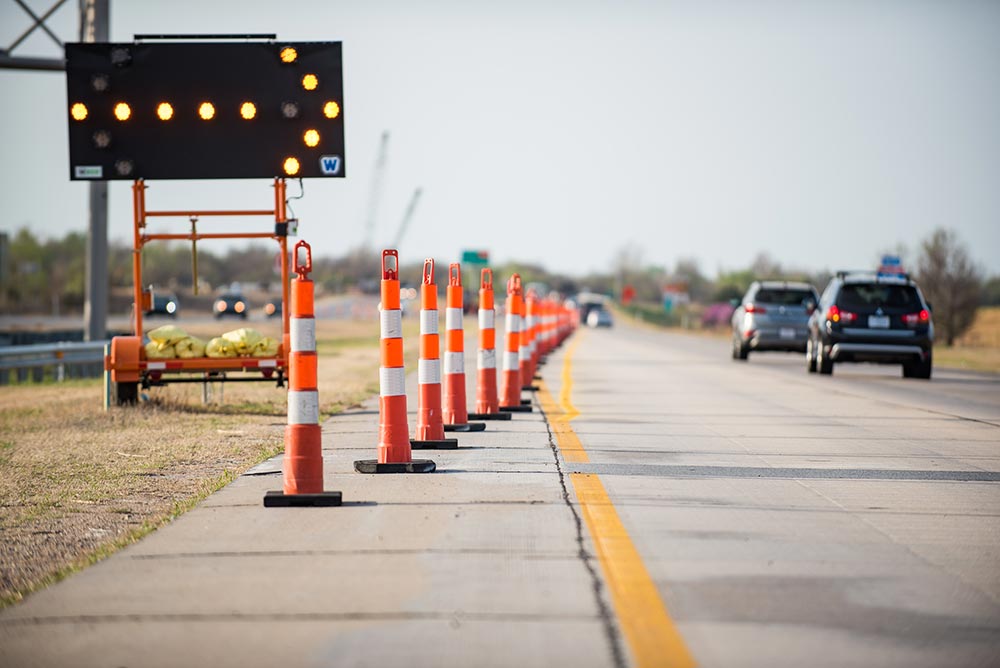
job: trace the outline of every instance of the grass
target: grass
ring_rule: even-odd
[[[225,385],[221,399],[216,391],[213,403],[202,404],[201,385],[176,385],[146,390],[147,400],[132,408],[101,409],[103,381],[96,380],[0,386],[0,606],[8,605],[99,560],[136,541],[191,508],[255,464],[282,452],[286,407],[285,391],[271,383],[236,383]],[[366,322],[319,323],[317,335],[321,413],[325,417],[355,405],[378,391],[378,325]],[[406,324],[408,360],[415,359],[415,322]],[[191,333],[206,338],[222,332],[217,326],[190,327]],[[279,324],[263,323],[263,334],[276,335]]]
[[[950,347],[942,345],[936,346],[934,352],[935,365],[979,371],[1000,373],[1000,307],[981,307],[977,312],[975,320],[969,330]]]

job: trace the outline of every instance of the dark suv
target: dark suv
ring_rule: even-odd
[[[883,274],[852,272],[840,272],[830,282],[820,299],[819,307],[810,318],[806,360],[808,371],[832,375],[834,362],[870,362],[884,364],[902,364],[903,377],[930,379],[932,367],[933,325],[930,310],[917,285],[904,274]]]

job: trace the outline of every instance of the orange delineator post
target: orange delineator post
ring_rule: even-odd
[[[296,280],[291,285],[290,332],[291,350],[289,356],[288,422],[285,432],[285,450],[283,462],[283,492],[271,491],[264,496],[264,507],[293,506],[340,506],[342,501],[342,492],[323,492],[322,434],[319,418],[317,379],[317,363],[314,308],[314,284],[307,276],[312,271],[311,248],[305,241],[299,241],[294,248]],[[299,263],[299,251],[304,251],[307,258],[304,264]]]
[[[380,346],[381,350],[380,379],[378,453],[378,460],[358,460],[354,462],[355,470],[362,473],[424,473],[433,472],[437,466],[431,460],[412,460],[408,428],[402,329],[402,317],[398,268],[398,251],[385,249],[382,253],[382,270],[380,316]]]
[[[445,431],[466,432],[485,430],[485,423],[470,423],[467,407],[466,386],[466,378],[464,366],[464,335],[463,318],[464,302],[463,287],[461,281],[461,267],[459,263],[451,263],[449,267],[449,281],[446,290],[445,345],[443,377],[442,412]]]
[[[477,387],[476,412],[469,415],[469,419],[480,420],[511,420],[511,413],[500,412],[497,389],[495,311],[492,269],[483,268],[481,272],[481,284],[479,294],[478,322],[479,328],[479,347],[477,355]]]
[[[442,413],[442,402],[438,296],[433,259],[428,258],[424,261],[421,290],[420,333],[420,346],[418,364],[418,404],[416,437],[411,440],[411,447],[417,449],[451,449],[457,447],[457,439],[445,439],[444,434],[444,425]]]
[[[522,378],[525,386],[523,389],[534,391],[538,388],[532,386],[538,363],[540,340],[540,301],[535,291],[531,289],[525,302],[527,317],[529,358],[527,379]]]
[[[519,364],[521,384],[521,390],[531,390],[531,384],[533,376],[531,367],[532,349],[532,331],[528,311],[528,301],[534,302],[534,292],[531,291],[521,299],[520,308],[521,323],[519,353]]]
[[[548,356],[554,348],[555,330],[555,308],[553,300],[550,298],[543,301],[543,351],[542,349],[543,358]]]
[[[505,344],[501,382],[500,401],[500,410],[511,412],[530,412],[532,407],[521,404],[520,393],[522,384],[520,363],[523,305],[521,279],[519,274],[515,273],[508,279],[507,288],[505,335]]]

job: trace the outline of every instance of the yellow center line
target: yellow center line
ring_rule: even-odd
[[[570,479],[598,557],[618,620],[637,667],[642,668],[661,667],[686,668],[696,665],[667,610],[651,577],[598,476],[592,474],[570,473]],[[562,382],[558,405],[544,382],[540,382],[539,399],[543,410],[548,417],[561,454],[566,462],[589,463],[589,456],[569,422],[581,414],[572,403],[572,358],[582,337],[578,334],[572,341],[565,354],[562,373]]]

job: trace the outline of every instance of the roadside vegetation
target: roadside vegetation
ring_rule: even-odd
[[[0,606],[6,605],[99,559],[155,530],[256,464],[282,451],[286,409],[285,390],[270,383],[233,383],[225,386],[221,399],[216,388],[212,403],[202,403],[201,385],[177,385],[143,391],[145,399],[136,407],[102,410],[102,381],[96,380],[0,387]],[[378,322],[319,322],[319,391],[323,418],[338,412],[378,392]],[[408,356],[412,362],[415,323],[407,322]],[[203,325],[189,332],[203,337],[218,325]]]

